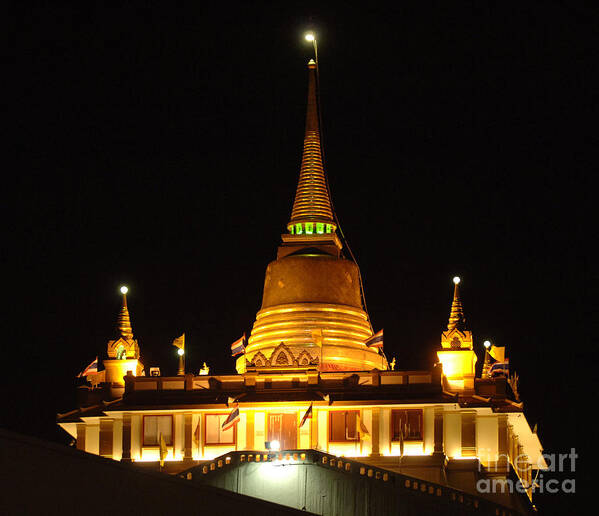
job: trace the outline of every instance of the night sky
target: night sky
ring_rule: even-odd
[[[16,13],[12,55],[5,80],[15,89],[6,99],[10,136],[3,182],[4,392],[10,411],[3,411],[2,427],[65,443],[69,440],[55,425],[55,414],[75,408],[75,377],[113,339],[120,302],[118,287],[126,283],[133,327],[146,369],[159,364],[164,374],[176,374],[177,358],[170,341],[185,331],[188,345],[188,370],[196,373],[204,360],[215,374],[235,372],[228,345],[251,327],[260,304],[266,265],[273,259],[291,212],[301,157],[307,83],[306,64],[313,52],[301,35],[311,25],[318,32],[323,128],[327,172],[337,215],[362,271],[369,314],[376,331],[384,327],[386,355],[397,358],[399,369],[431,368],[449,314],[454,274],[462,277],[462,301],[479,353],[486,338],[505,346],[513,369],[519,373],[526,414],[549,452],[565,452],[578,444],[579,430],[572,426],[581,378],[596,376],[582,328],[596,318],[590,299],[592,253],[584,248],[597,234],[589,226],[595,171],[587,155],[597,129],[586,132],[592,109],[590,67],[597,61],[596,46],[581,36],[592,27],[591,11],[573,7],[450,3],[432,7],[399,6],[391,10],[347,6],[342,9],[278,4],[202,6],[186,9],[135,7],[34,8]]]

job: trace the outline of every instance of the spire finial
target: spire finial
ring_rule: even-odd
[[[126,294],[127,296],[128,288],[125,286],[121,286],[120,291],[123,296],[122,306],[119,314],[117,322],[117,326],[121,336],[122,337],[128,340],[133,339],[133,333],[130,320],[130,316],[128,311]]]
[[[302,161],[299,180],[290,220],[286,228],[293,234],[313,234],[334,233],[336,229],[328,187],[325,175],[321,144],[317,80],[317,65],[313,59],[308,64],[308,90],[306,122]]]
[[[450,330],[456,329],[461,330],[465,330],[465,318],[461,301],[459,293],[459,284],[462,280],[457,276],[453,278],[454,286],[454,293],[452,305],[449,319],[447,329]]]

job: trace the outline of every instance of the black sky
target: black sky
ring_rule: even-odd
[[[450,2],[439,6],[343,7],[223,4],[221,8],[119,7],[34,8],[15,13],[14,50],[7,77],[14,90],[6,99],[10,132],[4,194],[5,367],[10,371],[5,393],[15,408],[2,426],[65,442],[54,423],[55,413],[74,408],[74,375],[100,353],[113,335],[121,283],[130,286],[129,305],[144,364],[175,373],[177,361],[169,342],[185,330],[189,347],[189,369],[195,372],[205,360],[217,374],[234,372],[228,344],[250,328],[260,306],[265,266],[273,258],[290,212],[299,169],[305,112],[306,64],[312,51],[300,36],[310,22],[318,32],[326,163],[337,214],[363,273],[369,313],[376,329],[385,328],[385,349],[404,369],[430,367],[448,316],[454,274],[463,277],[463,304],[478,347],[487,338],[507,348],[513,368],[520,374],[527,413],[549,451],[568,451],[578,434],[569,427],[589,347],[581,328],[596,318],[590,301],[591,255],[584,247],[595,235],[590,222],[595,183],[587,151],[597,137],[586,129],[592,109],[591,71],[598,55],[584,34],[592,27],[591,10],[563,6]]]

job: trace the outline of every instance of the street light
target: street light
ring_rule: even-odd
[[[317,43],[316,36],[314,32],[312,31],[307,31],[304,36],[305,40],[312,43],[314,48],[315,56],[315,61],[318,68],[318,62]]]
[[[485,377],[489,377],[489,373],[491,365],[491,357],[489,352],[490,348],[491,350],[492,344],[489,340],[485,340],[483,344],[485,348],[485,357],[483,365],[482,376]]]

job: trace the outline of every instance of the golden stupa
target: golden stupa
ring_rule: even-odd
[[[262,304],[258,312],[244,355],[237,359],[237,372],[242,373],[257,368],[313,368],[322,371],[362,371],[375,369],[388,370],[387,359],[375,348],[370,348],[363,343],[374,334],[362,301],[360,272],[356,262],[344,258],[331,202],[325,173],[321,146],[316,62],[310,61],[308,65],[308,94],[306,124],[302,161],[298,185],[287,234],[282,234],[282,243],[278,248],[277,259],[269,264],[266,271]]]

